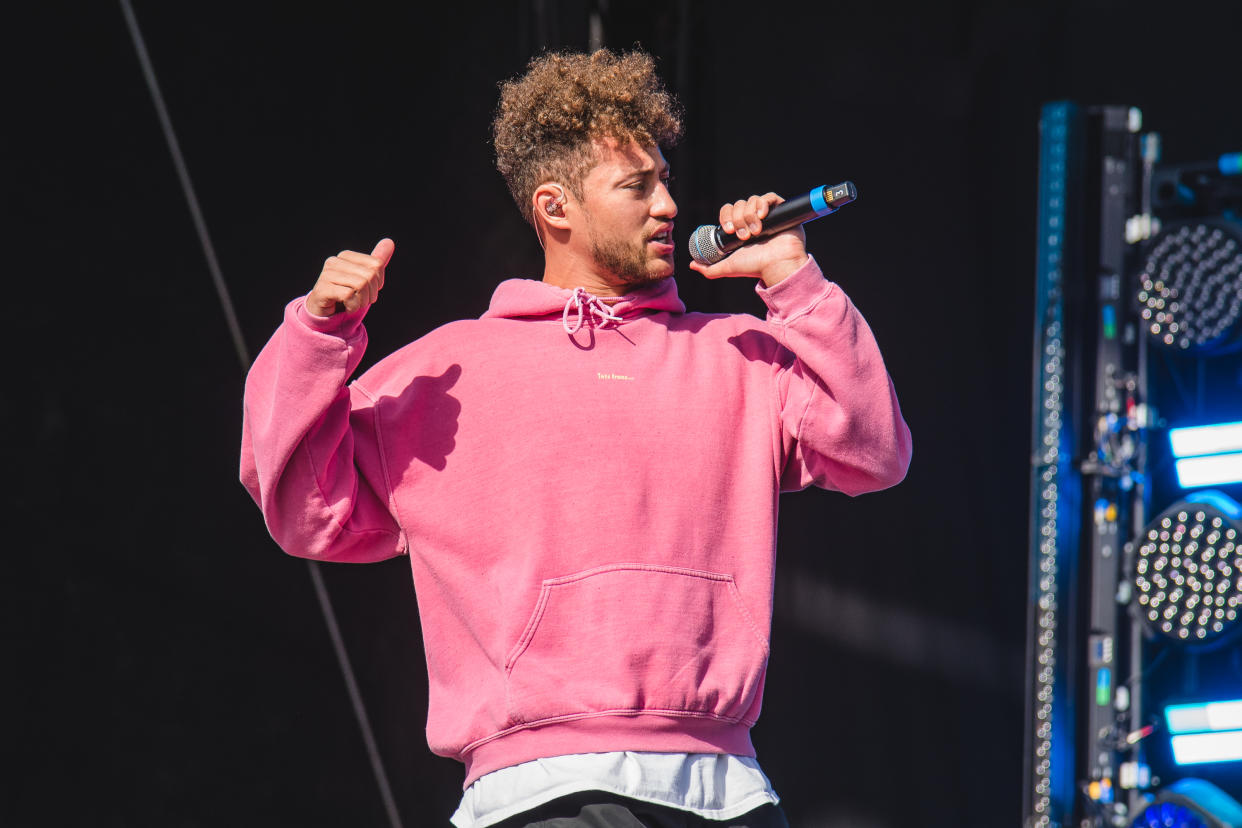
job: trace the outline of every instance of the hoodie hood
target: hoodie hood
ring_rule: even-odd
[[[495,290],[488,309],[481,318],[515,318],[577,315],[579,305],[603,306],[618,322],[650,312],[685,312],[685,307],[678,295],[675,279],[670,277],[634,290],[621,297],[593,298],[583,290],[559,288],[534,279],[512,279],[501,282]],[[598,320],[602,313],[593,313]]]

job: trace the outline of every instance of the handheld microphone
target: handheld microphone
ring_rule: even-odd
[[[718,225],[703,225],[692,233],[689,240],[690,256],[697,262],[708,265],[721,261],[736,249],[764,237],[770,236],[819,217],[831,214],[857,198],[857,190],[852,182],[847,181],[832,187],[824,186],[815,188],[803,195],[783,202],[770,208],[768,214],[763,220],[763,227],[760,233],[744,241],[737,238],[735,234],[724,232]]]

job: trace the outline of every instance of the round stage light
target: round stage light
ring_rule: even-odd
[[[1140,612],[1149,628],[1169,639],[1190,645],[1214,644],[1242,628],[1242,526],[1211,504],[1180,502],[1160,514],[1137,539],[1133,581]]]
[[[1138,303],[1142,326],[1157,344],[1181,350],[1214,350],[1234,343],[1242,326],[1242,227],[1223,219],[1201,219],[1170,224],[1152,240],[1138,279]]]
[[[1130,824],[1132,828],[1234,828],[1242,824],[1242,806],[1227,793],[1208,781],[1196,778],[1185,778],[1176,781],[1158,793],[1154,800],[1140,811]]]

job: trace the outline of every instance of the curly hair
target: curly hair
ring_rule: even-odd
[[[564,184],[576,198],[582,199],[581,182],[595,162],[595,141],[605,138],[669,147],[676,143],[682,133],[681,105],[656,76],[653,57],[641,52],[618,54],[602,49],[590,54],[550,53],[531,59],[524,76],[501,83],[501,95],[492,127],[497,166],[525,219],[534,225],[532,195],[539,185],[551,180]]]

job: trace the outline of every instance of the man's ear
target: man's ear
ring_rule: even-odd
[[[559,229],[567,226],[565,215],[567,199],[564,188],[555,182],[546,182],[537,187],[532,197],[533,201],[534,212],[538,220],[544,221],[551,226]]]

